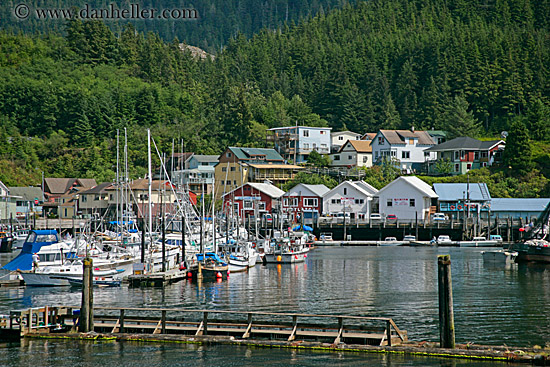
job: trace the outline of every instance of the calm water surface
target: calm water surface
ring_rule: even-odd
[[[550,340],[550,266],[488,266],[484,264],[480,253],[483,249],[467,248],[357,247],[316,248],[303,264],[258,266],[243,274],[232,274],[227,282],[197,284],[184,281],[163,289],[131,289],[126,287],[97,290],[94,295],[95,306],[201,308],[227,310],[318,313],[392,317],[399,328],[407,330],[410,339],[438,341],[437,254],[451,254],[456,337],[457,343],[503,344],[516,346],[543,345]],[[9,360],[9,366],[34,364],[27,353],[34,348],[52,359],[48,366],[61,366],[72,362],[65,355],[85,355],[90,360],[77,364],[85,366],[99,363],[96,359],[111,355],[124,356],[120,366],[186,364],[182,357],[194,362],[188,365],[233,365],[231,361],[238,361],[238,366],[268,365],[271,360],[276,365],[321,365],[330,360],[330,364],[360,365],[365,363],[365,358],[377,365],[399,366],[404,365],[461,365],[456,361],[412,359],[383,356],[302,352],[225,347],[171,346],[143,346],[113,343],[69,343],[46,341],[26,341],[20,345],[0,345],[0,365]],[[80,305],[80,291],[69,288],[0,288],[0,314],[10,310],[48,305]],[[149,351],[150,363],[145,364],[140,355],[144,347]],[[2,254],[0,263],[5,264],[8,258]]]

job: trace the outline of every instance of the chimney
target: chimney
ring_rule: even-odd
[[[415,129],[414,131],[414,124],[411,128],[411,130],[414,134]]]

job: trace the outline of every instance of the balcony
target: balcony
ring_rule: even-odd
[[[290,172],[286,173],[276,173],[260,172],[252,175],[252,180],[257,180],[255,181],[263,180],[280,181],[285,180],[289,180],[293,178],[294,174]]]

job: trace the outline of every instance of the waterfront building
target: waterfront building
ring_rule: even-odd
[[[10,219],[16,217],[16,201],[20,198],[15,196],[11,194],[9,188],[0,180],[0,219],[6,221]]]
[[[331,128],[325,127],[294,126],[290,127],[270,128],[266,137],[268,142],[273,142],[275,149],[287,162],[300,163],[305,163],[309,155],[312,151],[316,151],[320,154],[329,154],[331,145]]]
[[[233,208],[233,214],[237,215],[241,218],[256,217],[260,218],[264,214],[273,212],[273,209],[280,208],[280,198],[284,195],[284,191],[269,183],[264,183],[248,182],[223,195],[223,204],[224,212],[228,208]]]
[[[110,181],[96,185],[95,187],[85,190],[78,193],[76,198],[78,201],[77,205],[79,214],[84,218],[101,217],[105,214],[109,205],[108,199],[109,195],[107,188],[113,185]]]
[[[550,202],[550,198],[492,198],[491,203],[490,212],[491,218],[495,218],[504,219],[508,218],[515,219],[521,219],[528,224],[535,221],[549,204]]]
[[[487,186],[485,183],[433,183],[433,189],[439,197],[439,211],[447,215],[449,219],[459,219],[463,218],[469,214],[475,213],[476,217],[478,211],[485,213],[490,211],[492,199]],[[485,218],[485,214],[482,216]]]
[[[324,185],[312,185],[300,183],[285,193],[282,198],[282,208],[283,212],[290,221],[295,222],[299,222],[303,218],[305,224],[309,224],[316,220],[323,211],[323,197],[330,189]]]
[[[46,212],[45,214],[54,216],[61,215],[59,212],[60,205],[69,200],[70,195],[82,190],[82,188],[87,189],[97,186],[95,179],[71,178],[45,178],[43,184],[44,201],[42,210]],[[70,211],[73,209],[67,209],[67,216]],[[64,200],[60,198],[64,196]]]
[[[15,214],[15,218],[19,219],[19,220],[32,217],[34,215],[40,215],[42,212],[42,204],[44,200],[44,196],[41,188],[29,186],[27,187],[9,187],[9,194],[14,198],[16,203]]]
[[[427,183],[414,176],[400,176],[380,190],[376,195],[379,212],[385,216],[392,214],[397,216],[398,221],[429,220],[431,214],[436,213],[438,196]]]
[[[345,181],[323,195],[323,214],[330,215],[336,215],[340,213],[344,213],[351,218],[363,219],[368,218],[370,213],[371,201],[378,191],[373,187],[367,183],[362,181]]]

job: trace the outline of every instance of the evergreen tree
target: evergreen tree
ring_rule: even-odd
[[[474,137],[478,135],[480,131],[480,125],[473,115],[472,111],[468,111],[469,105],[466,99],[461,96],[455,96],[455,97],[451,104],[448,108],[444,116],[442,129],[448,131],[450,139],[457,137],[464,136]]]
[[[510,175],[519,177],[524,176],[534,169],[534,164],[532,156],[532,148],[530,142],[529,133],[523,118],[518,117],[514,120],[506,140],[506,146],[504,151],[503,160],[504,164]]]

